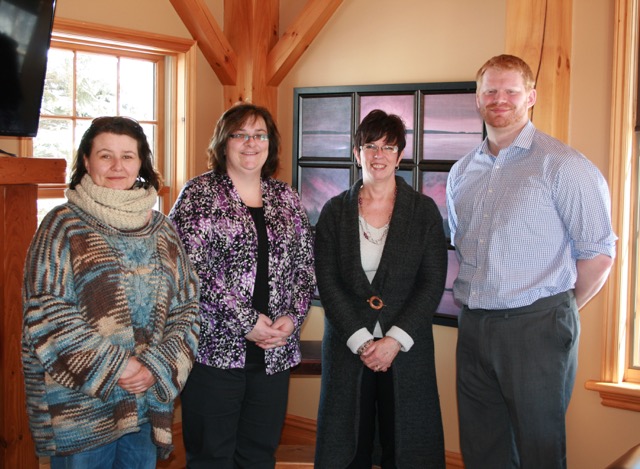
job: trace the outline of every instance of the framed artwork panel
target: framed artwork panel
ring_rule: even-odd
[[[300,131],[300,153],[299,157],[301,160],[318,158],[337,159],[351,159],[352,111],[352,96],[340,96],[330,97],[312,97],[303,99],[300,104],[300,116],[301,120]]]
[[[440,171],[421,171],[420,176],[420,191],[434,200],[442,216],[445,234],[448,240],[450,240],[450,230],[448,224],[448,216],[446,204],[446,187],[448,172]]]
[[[475,94],[463,93],[445,94],[429,94],[423,96],[423,147],[422,160],[441,160],[454,162],[471,151],[483,141],[483,121],[477,109],[475,98]]]
[[[351,168],[347,167],[312,167],[306,166],[300,168],[300,184],[298,188],[303,205],[306,211],[312,226],[316,224],[323,206],[332,197],[339,194],[351,186]]]
[[[482,143],[485,133],[482,119],[477,110],[475,96],[475,82],[432,83],[296,88],[294,94],[293,184],[299,191],[311,224],[315,226],[323,206],[332,197],[347,189],[361,177],[361,172],[353,155],[353,135],[360,122],[371,110],[378,109],[400,116],[404,122],[407,130],[407,143],[397,174],[416,190],[432,198],[438,207],[442,216],[445,235],[450,238],[446,205],[446,183],[449,170],[454,163]],[[456,327],[460,307],[453,298],[453,282],[457,275],[459,267],[455,250],[450,246],[445,290],[433,323]]]
[[[416,99],[414,94],[394,95],[383,95],[365,95],[360,97],[360,116],[359,123],[370,112],[376,109],[380,109],[384,111],[388,114],[394,114],[399,116],[404,122],[406,129],[406,146],[403,153],[403,160],[414,160],[414,149],[415,121],[414,116]]]
[[[448,255],[448,266],[447,275],[444,292],[440,303],[437,309],[437,314],[434,319],[434,323],[444,325],[457,326],[457,319],[461,309],[461,305],[454,299],[453,292],[453,283],[458,274],[459,268],[459,262],[455,250],[449,248]]]

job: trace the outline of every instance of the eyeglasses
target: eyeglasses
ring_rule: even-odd
[[[380,147],[375,144],[368,143],[360,146],[361,151],[362,151],[368,156],[375,156],[380,150],[383,155],[388,156],[396,155],[399,149],[397,145],[384,145]]]
[[[269,135],[267,134],[260,134],[250,135],[242,133],[234,133],[236,134],[231,134],[230,133],[229,138],[236,140],[241,140],[245,142],[246,142],[250,139],[252,139],[256,142],[261,141],[259,142],[264,142],[269,140]]]

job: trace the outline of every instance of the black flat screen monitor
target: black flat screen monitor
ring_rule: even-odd
[[[0,136],[35,137],[37,133],[40,110],[46,72],[47,56],[50,44],[55,8],[55,0],[0,0]]]

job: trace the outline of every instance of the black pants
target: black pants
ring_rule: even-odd
[[[248,365],[243,369],[224,370],[196,363],[181,394],[183,435],[187,458],[187,467],[191,469],[203,468],[230,469],[273,469],[275,465],[275,452],[278,446],[286,412],[289,378],[289,370],[268,376],[263,365]]]
[[[374,372],[365,366],[363,372],[360,397],[360,416],[357,452],[347,469],[371,469],[372,463],[379,461],[374,461],[374,443],[376,432],[376,415],[380,444],[382,451],[379,464],[384,469],[395,469],[395,426],[393,368],[389,368],[387,372]]]

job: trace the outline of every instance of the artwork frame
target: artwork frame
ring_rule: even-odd
[[[299,192],[312,225],[316,223],[323,204],[331,197],[347,189],[361,177],[353,153],[353,135],[361,119],[374,108],[401,116],[407,128],[407,144],[397,173],[416,190],[432,197],[437,203],[444,220],[445,234],[449,237],[445,196],[446,178],[451,167],[456,161],[481,143],[486,135],[483,122],[475,103],[475,82],[452,82],[294,88],[293,185]],[[458,267],[454,248],[449,246],[449,266],[444,296],[434,318],[435,324],[457,327],[457,318],[460,308],[453,299],[452,286]],[[316,303],[321,305],[320,298],[315,298]]]

